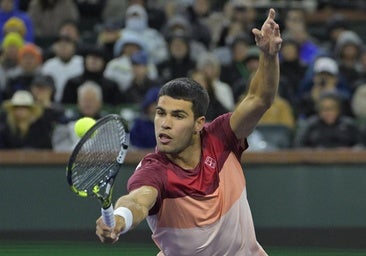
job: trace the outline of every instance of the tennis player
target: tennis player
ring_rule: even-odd
[[[278,54],[282,41],[278,24],[274,20],[276,10],[270,9],[269,14],[261,29],[252,29],[256,42],[261,51],[258,69],[252,80],[248,94],[233,112],[222,115],[209,123],[205,123],[205,114],[209,100],[207,92],[197,83],[187,78],[179,78],[166,83],[160,90],[154,122],[157,145],[156,152],[146,155],[137,167],[134,173],[130,178],[127,185],[129,193],[119,198],[115,205],[115,214],[116,224],[115,228],[110,228],[104,224],[100,217],[96,222],[96,234],[103,243],[115,243],[120,235],[133,228],[146,218],[152,233],[152,238],[161,251],[158,256],[198,255],[205,256],[267,255],[256,239],[253,222],[246,194],[246,184],[241,163],[241,155],[248,146],[246,138],[250,134],[265,111],[270,107],[277,90],[279,79],[279,65]]]

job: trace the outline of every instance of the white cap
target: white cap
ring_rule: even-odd
[[[334,59],[327,57],[321,57],[315,60],[313,71],[314,69],[314,73],[320,73],[325,72],[334,75],[338,75],[339,71],[338,65],[336,61]]]

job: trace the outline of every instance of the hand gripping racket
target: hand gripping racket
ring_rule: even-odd
[[[87,197],[92,196],[98,198],[101,203],[101,208],[102,218],[105,224],[111,227],[115,227],[115,222],[112,201],[112,192],[115,179],[127,153],[129,142],[129,132],[127,123],[121,116],[114,114],[110,114],[98,120],[88,131],[87,131],[74,148],[69,159],[66,172],[67,180],[72,190],[78,195],[82,197]]]

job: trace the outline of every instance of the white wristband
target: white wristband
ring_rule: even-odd
[[[114,210],[114,215],[117,215],[123,217],[125,222],[125,227],[121,233],[119,235],[123,234],[129,231],[132,226],[133,222],[133,216],[131,210],[125,207],[118,207],[118,208]]]

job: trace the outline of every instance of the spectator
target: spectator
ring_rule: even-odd
[[[300,117],[304,116],[308,117],[316,113],[315,104],[318,100],[320,95],[326,92],[337,92],[342,99],[343,105],[342,109],[346,115],[350,115],[350,102],[349,104],[350,94],[349,90],[342,81],[342,78],[340,74],[337,62],[333,59],[329,57],[320,57],[316,59],[316,60],[312,68],[311,78],[311,82],[306,86],[310,89],[305,89],[306,84],[302,84],[302,88],[300,85],[299,105],[296,108]]]
[[[17,33],[25,40],[26,31],[26,27],[23,21],[23,20],[20,19],[16,17],[12,17],[8,19],[5,24],[4,24],[2,33],[4,38],[8,33],[12,32],[16,32]]]
[[[0,62],[1,60],[1,66],[4,71],[6,77],[9,70],[17,66],[18,62],[18,52],[20,48],[24,45],[24,41],[22,37],[17,33],[13,32],[9,32],[2,42],[2,48]]]
[[[192,29],[192,37],[203,44],[206,48],[206,49],[210,49],[212,41],[211,29],[203,20],[204,17],[209,14],[210,2],[209,0],[194,0],[192,4],[187,7],[186,12],[187,19],[188,19],[191,25]]]
[[[34,33],[32,20],[29,15],[25,12],[19,10],[17,1],[15,0],[1,0],[0,3],[0,28],[4,28],[5,23],[11,18],[15,17],[21,20],[24,24],[26,29],[25,30],[25,35],[24,37],[26,42],[33,42],[34,40]],[[1,32],[0,37],[0,42],[2,42],[4,38],[4,36]]]
[[[153,122],[155,115],[158,95],[160,87],[152,87],[147,91],[141,104],[141,114],[134,119],[133,122],[130,133],[130,141],[132,146],[139,149],[153,149],[156,145],[156,140],[154,130],[154,122]]]
[[[244,35],[238,35],[233,41],[230,46],[230,51],[231,59],[230,63],[223,66],[222,68],[221,77],[222,81],[228,84],[232,87],[239,87],[243,90],[235,97],[237,97],[245,90],[246,86],[251,74],[247,68],[245,63],[250,43],[248,38]]]
[[[125,17],[126,9],[133,4],[143,6],[148,14],[148,26],[159,31],[160,31],[162,27],[166,22],[166,15],[164,11],[162,6],[155,1],[149,4],[149,0],[129,0],[125,1],[115,0],[107,0],[102,16],[104,21],[105,21],[111,18],[113,19],[118,18],[122,18],[124,21]]]
[[[280,78],[279,95],[288,101],[294,109],[296,117],[298,112],[296,107],[300,107],[298,101],[298,93],[300,85],[300,81],[304,78],[307,67],[300,59],[300,49],[298,44],[296,41],[289,39],[283,40],[280,52]]]
[[[355,82],[360,78],[361,74],[361,61],[360,57],[362,52],[363,42],[359,35],[353,31],[347,30],[340,34],[336,42],[335,50],[334,54],[337,61],[339,65],[340,72],[346,80],[348,87],[351,91],[351,93],[355,90]]]
[[[145,95],[151,87],[159,86],[159,81],[150,79],[148,75],[148,57],[146,51],[139,51],[131,55],[132,70],[133,78],[127,90],[123,93],[124,97],[124,103],[138,104],[142,102]]]
[[[203,71],[197,70],[192,70],[190,74],[190,77],[195,81],[205,88],[206,88],[207,91],[210,99],[208,108],[206,114],[206,119],[207,121],[211,121],[213,120],[220,115],[227,112],[227,109],[222,103],[219,99],[215,90],[215,88],[212,80],[208,79],[205,75]]]
[[[340,34],[348,29],[348,25],[346,20],[344,16],[340,14],[334,14],[326,21],[325,28],[325,33],[326,37],[324,38],[324,42],[322,46],[328,54],[328,55],[332,56],[335,52],[336,43]]]
[[[107,62],[111,60],[114,56],[114,49],[116,42],[120,39],[122,26],[122,21],[118,19],[115,19],[112,18],[105,20],[104,23],[96,26],[97,40],[96,44],[104,49],[104,50]]]
[[[233,93],[230,86],[219,79],[220,77],[221,67],[218,58],[212,54],[208,53],[199,57],[197,64],[197,69],[203,73],[206,79],[212,86],[212,92],[215,96],[218,101],[225,107],[227,111],[232,111],[235,105]]]
[[[148,27],[148,20],[147,13],[144,7],[137,4],[133,4],[128,7],[126,11],[125,23],[125,27],[122,31],[122,38],[125,32],[131,33],[135,33],[145,42],[146,42],[145,46],[149,56],[151,63],[158,64],[167,59],[168,55],[167,45],[165,40],[161,33],[158,30]]]
[[[145,50],[145,44],[143,40],[139,36],[132,32],[125,31],[120,39],[116,43],[114,49],[114,54],[115,58],[108,62],[105,70],[104,75],[118,83],[121,93],[125,92],[129,87],[133,78],[132,69],[131,59],[130,58],[132,54],[140,50]],[[157,78],[157,69],[154,63],[148,62],[148,74],[149,78],[153,80]]]
[[[85,51],[87,52],[84,57],[84,72],[80,75],[71,78],[67,81],[63,90],[62,98],[61,102],[65,104],[77,104],[77,91],[80,85],[81,85],[87,81],[92,81],[102,88],[102,92],[103,98],[103,102],[108,105],[117,105],[123,103],[122,99],[122,95],[120,91],[117,83],[110,79],[104,76],[104,72],[106,64],[106,61],[103,49],[96,47],[91,47]]]
[[[43,109],[35,103],[31,93],[23,90],[20,90],[15,93],[11,99],[4,102],[3,107],[6,113],[1,117],[0,140],[0,145],[3,145],[3,149],[51,149],[52,147],[51,141],[52,127],[52,123],[43,116]]]
[[[33,79],[30,86],[30,90],[33,96],[35,101],[38,105],[42,106],[44,110],[44,114],[47,119],[53,122],[55,127],[58,123],[62,123],[66,121],[64,107],[60,104],[54,102],[55,87],[53,77],[46,75],[38,74]]]
[[[78,75],[81,75],[84,70],[83,57],[76,54],[76,42],[71,38],[67,36],[59,36],[56,41],[55,46],[55,50],[56,56],[48,60],[43,64],[42,71],[43,74],[50,75],[54,79],[55,83],[56,90],[55,95],[55,101],[60,103],[63,91],[63,90],[67,80]]]
[[[356,146],[359,141],[359,130],[354,119],[346,116],[342,114],[342,102],[338,95],[334,93],[326,93],[321,96],[316,103],[317,109],[317,114],[307,119],[302,129],[299,129],[296,140],[296,146],[299,147],[322,148],[348,148]]]
[[[102,91],[100,86],[91,81],[87,81],[78,88],[78,100],[76,109],[71,109],[66,111],[66,122],[58,125],[55,129],[52,136],[52,143],[54,151],[64,151],[68,152],[72,150],[78,141],[79,139],[76,135],[74,131],[74,125],[76,121],[80,118],[85,117],[90,117],[96,120],[100,118],[106,114],[103,110],[103,98]]]
[[[307,25],[305,15],[305,11],[301,9],[289,9],[285,15],[285,19],[284,23],[285,27],[283,34],[283,39],[291,39],[296,41],[300,47],[300,58],[301,62],[307,65],[313,62],[317,56],[321,53],[321,49],[317,40],[310,35]]]
[[[189,72],[195,65],[195,61],[191,58],[190,43],[190,38],[182,33],[176,33],[171,35],[168,40],[169,58],[158,65],[157,67],[159,74],[159,78],[165,82],[175,78],[187,76]]]
[[[30,91],[30,86],[33,79],[36,75],[40,73],[40,71],[42,64],[42,53],[40,48],[32,43],[28,43],[23,46],[19,49],[18,56],[18,65],[9,71],[7,77],[8,81],[4,93],[4,98],[7,99],[11,98],[15,91],[20,90],[26,90]]]
[[[194,37],[192,29],[193,29],[187,18],[182,15],[177,14],[169,18],[167,24],[163,27],[162,32],[166,41],[169,41],[172,35],[181,35],[190,38],[190,56],[195,62],[199,57],[200,55],[206,53],[207,49],[204,44],[200,42]]]
[[[253,5],[252,1],[240,0],[234,0],[232,1],[228,1],[226,7],[229,11],[227,12],[229,16],[229,21],[223,28],[220,34],[219,41],[217,42],[217,46],[227,46],[231,45],[236,37],[243,34],[251,40],[250,44],[254,43],[253,37],[251,31],[253,27],[256,27],[257,12]]]
[[[35,32],[35,36],[39,38],[50,37],[56,37],[59,30],[64,21],[69,20],[78,21],[80,15],[77,7],[73,0],[31,0],[28,10],[29,15],[33,22]]]

